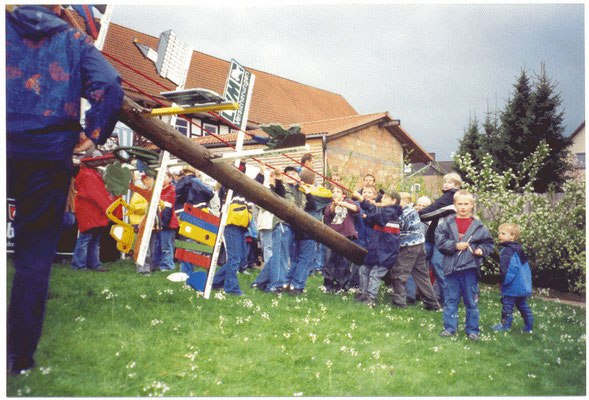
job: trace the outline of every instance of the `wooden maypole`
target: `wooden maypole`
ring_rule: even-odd
[[[271,212],[280,218],[290,223],[293,227],[306,233],[316,240],[324,244],[337,253],[347,258],[356,264],[361,265],[366,255],[366,250],[330,228],[291,203],[278,196],[262,185],[249,178],[233,166],[232,162],[211,162],[212,155],[208,150],[178,132],[171,126],[156,118],[145,118],[143,113],[148,111],[130,99],[125,96],[121,112],[120,120],[135,131],[150,140],[158,147],[167,151],[208,175],[227,187],[244,196],[259,206]]]

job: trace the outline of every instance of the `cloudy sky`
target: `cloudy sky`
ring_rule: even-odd
[[[208,1],[202,5],[116,5],[112,22],[155,36],[168,29],[173,29],[179,37],[193,45],[195,50],[226,60],[234,58],[243,65],[342,95],[361,114],[388,111],[423,148],[437,154],[437,160],[450,160],[471,115],[483,119],[487,107],[502,109],[523,67],[532,75],[540,70],[541,63],[545,63],[548,76],[558,83],[557,90],[561,93],[567,134],[577,128],[584,119],[585,104],[584,49],[584,4],[403,4],[382,2],[365,5],[336,2],[287,4],[283,3],[215,3]]]

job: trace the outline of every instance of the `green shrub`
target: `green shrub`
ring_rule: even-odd
[[[482,170],[473,169],[469,154],[454,159],[474,184],[465,184],[465,188],[473,192],[477,198],[476,213],[489,229],[498,244],[497,235],[499,225],[506,222],[518,223],[522,231],[518,240],[526,252],[532,269],[534,286],[585,294],[586,251],[585,246],[585,181],[578,179],[571,179],[565,184],[563,193],[549,193],[542,195],[533,192],[533,179],[520,186],[525,177],[534,176],[548,153],[548,145],[542,144],[536,152],[526,159],[522,169],[515,174],[512,170],[499,174],[491,169],[491,157],[487,155],[483,161]],[[499,249],[491,256],[486,258],[482,266],[483,280],[496,283],[499,279]]]

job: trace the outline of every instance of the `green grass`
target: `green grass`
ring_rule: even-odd
[[[7,396],[294,396],[479,396],[586,395],[586,318],[584,309],[534,298],[530,299],[535,319],[534,334],[523,334],[521,317],[517,314],[512,332],[495,333],[489,327],[499,321],[500,312],[499,294],[495,288],[481,285],[480,309],[481,342],[467,341],[463,331],[464,307],[460,311],[460,335],[450,339],[438,337],[443,325],[442,312],[426,312],[420,305],[401,310],[390,306],[390,292],[382,287],[375,310],[352,301],[353,294],[329,295],[321,292],[322,277],[310,277],[305,297],[276,296],[249,289],[255,275],[239,276],[245,297],[235,297],[215,291],[208,301],[188,287],[168,281],[164,272],[148,277],[138,275],[130,262],[119,261],[109,265],[111,271],[107,273],[72,271],[66,263],[54,265],[43,335],[36,353],[37,365],[28,376],[7,377]],[[13,267],[9,262],[8,285],[12,281]]]

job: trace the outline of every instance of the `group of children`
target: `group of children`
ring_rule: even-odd
[[[263,165],[255,181],[266,184],[277,195],[327,224],[332,229],[366,248],[367,254],[362,265],[354,266],[344,257],[315,241],[306,233],[264,210],[259,210],[258,218],[263,251],[264,267],[250,287],[274,294],[287,293],[293,296],[302,295],[308,277],[313,273],[315,260],[324,248],[325,256],[320,256],[325,292],[335,293],[357,285],[359,292],[354,299],[374,308],[382,280],[393,286],[392,306],[406,308],[408,302],[414,303],[418,292],[426,310],[438,311],[443,304],[444,329],[440,335],[448,338],[457,334],[459,301],[463,300],[466,310],[465,331],[468,339],[477,341],[479,333],[479,285],[481,260],[494,250],[493,238],[481,221],[473,217],[474,197],[468,190],[461,190],[462,181],[458,174],[452,172],[443,177],[442,196],[432,203],[428,198],[418,198],[414,208],[410,193],[377,190],[373,175],[368,175],[363,188],[347,197],[336,177],[331,191],[315,183],[315,174],[308,169],[289,166],[282,171],[277,168],[265,178]],[[139,273],[150,274],[150,269],[170,270],[174,268],[174,233],[178,223],[176,215],[186,203],[204,209],[215,196],[215,192],[197,177],[198,171],[186,166],[183,178],[173,185],[170,174],[165,179],[156,226],[146,263],[138,268]],[[516,241],[520,231],[517,225],[509,223],[499,226],[499,240],[501,248],[502,301],[503,309],[501,322],[491,328],[505,331],[512,326],[514,307],[518,308],[524,319],[525,331],[532,332],[533,314],[525,299],[531,295],[531,274],[525,253]],[[213,289],[223,289],[227,294],[243,295],[236,274],[247,262],[246,234],[253,223],[251,204],[237,192],[232,198],[224,234],[225,260],[214,277]],[[131,201],[131,224],[139,224],[148,202],[136,193]],[[183,261],[181,271],[190,274],[193,266]],[[144,175],[142,179],[144,187],[150,188],[152,179]],[[218,198],[223,200],[226,188],[221,188]],[[430,265],[435,281],[435,287],[430,278]]]
[[[425,310],[438,310],[443,303],[444,330],[439,335],[450,338],[458,333],[458,306],[461,298],[466,308],[465,330],[468,339],[477,341],[479,337],[479,313],[478,309],[480,269],[482,259],[494,251],[494,242],[489,231],[480,220],[473,217],[474,197],[470,191],[460,189],[462,181],[458,174],[452,173],[444,176],[442,196],[432,204],[423,203],[414,208],[411,204],[411,194],[389,191],[379,194],[375,186],[369,184],[348,198],[338,185],[333,188],[331,203],[324,210],[325,223],[344,236],[353,240],[363,239],[368,253],[363,264],[359,268],[359,292],[354,299],[373,307],[383,279],[390,278],[393,291],[392,305],[403,308],[407,306],[406,282],[411,278],[424,303]],[[301,294],[309,273],[308,254],[312,248],[308,236],[275,217],[272,235],[272,256],[251,287],[272,293],[286,292],[295,296]],[[509,223],[499,226],[499,239],[501,247],[502,299],[503,309],[501,323],[492,327],[495,331],[510,329],[515,305],[524,317],[525,332],[532,332],[533,315],[525,299],[531,295],[531,273],[524,251],[516,242],[519,232],[517,225]],[[277,170],[271,187],[273,191],[308,212],[316,209],[311,185],[297,184],[300,176],[294,167],[287,167],[283,174]],[[325,291],[332,292],[348,289],[353,271],[349,261],[328,248],[323,269]],[[439,297],[435,293],[430,278],[428,263],[430,263],[439,288]],[[354,224],[354,217],[361,222]]]

